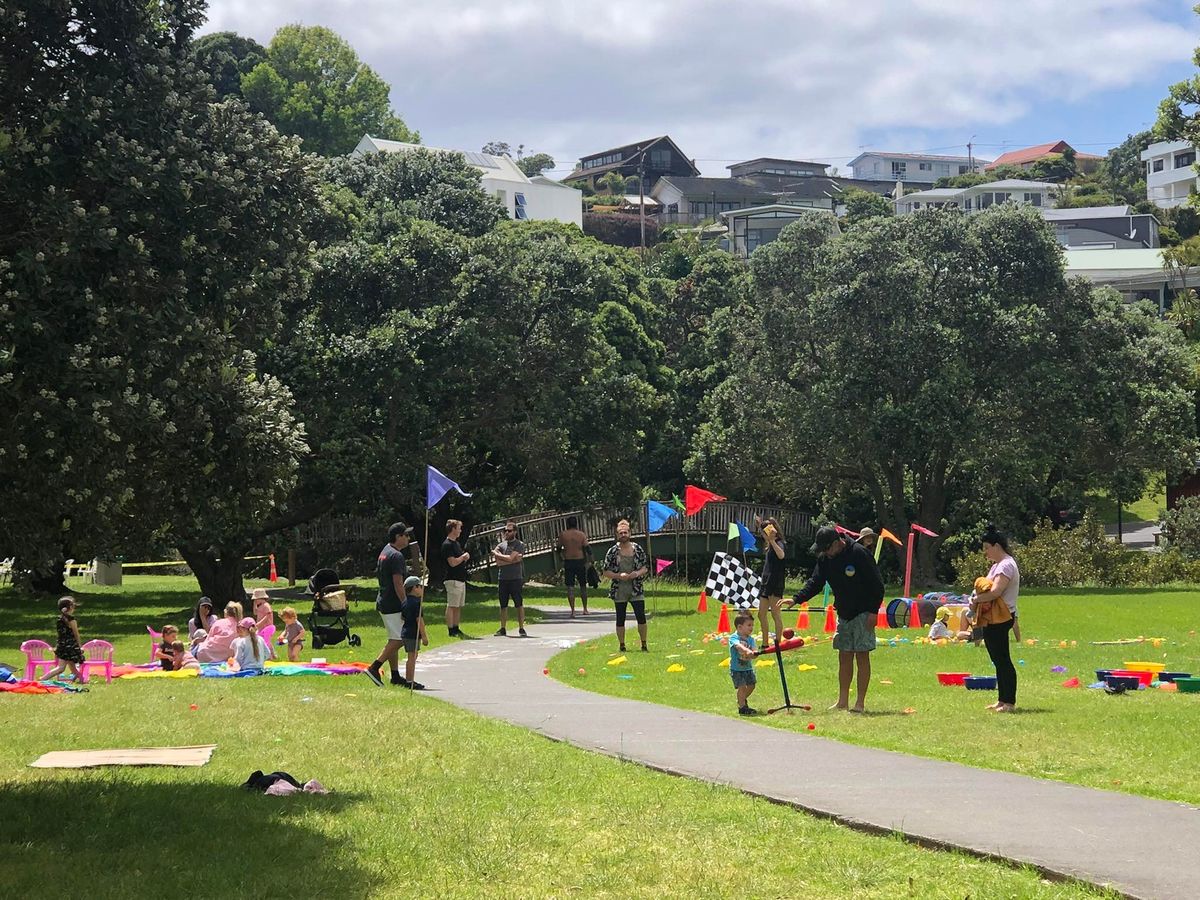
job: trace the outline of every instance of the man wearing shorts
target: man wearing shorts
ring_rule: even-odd
[[[383,650],[377,658],[365,671],[368,677],[377,685],[382,687],[381,669],[384,662],[389,662],[391,670],[391,683],[396,686],[404,683],[399,671],[398,654],[403,644],[402,628],[403,622],[402,616],[407,568],[403,551],[409,544],[413,529],[401,521],[390,526],[388,533],[389,542],[381,551],[377,560],[378,591],[376,605],[387,631],[388,639]]]
[[[446,521],[447,536],[441,547],[441,553],[446,569],[444,582],[447,598],[445,618],[449,636],[454,637],[465,637],[460,629],[461,613],[465,604],[467,564],[470,557],[469,553],[464,552],[459,540],[462,530],[462,521],[455,519],[450,519]]]
[[[875,626],[884,591],[882,579],[873,557],[862,544],[844,539],[833,526],[823,526],[818,530],[810,552],[818,557],[812,575],[793,599],[793,604],[810,600],[828,584],[834,594],[834,605],[837,615],[837,630],[833,639],[833,646],[839,653],[839,696],[832,709],[848,709],[853,712],[863,712],[871,673],[870,653],[876,648]],[[849,707],[849,692],[857,662],[857,700],[853,707]]]
[[[588,615],[587,574],[588,556],[590,552],[586,533],[579,529],[577,516],[569,516],[566,520],[566,529],[559,534],[559,542],[564,564],[564,580],[572,618],[575,618],[575,584],[579,586],[582,603],[582,613]]]
[[[522,589],[524,580],[523,555],[526,549],[524,543],[517,538],[517,527],[514,521],[510,520],[505,524],[503,541],[492,551],[493,560],[499,568],[498,585],[500,608],[500,627],[494,636],[507,636],[508,603],[512,602],[517,614],[520,637],[528,637],[524,626],[525,616],[523,605]]]
[[[643,653],[647,651],[647,627],[643,581],[649,570],[647,553],[641,546],[631,541],[631,527],[628,520],[622,519],[616,525],[616,543],[606,553],[601,577],[611,580],[610,595],[616,610],[616,632],[620,650],[625,651],[625,626],[628,606],[632,606],[637,624]]]

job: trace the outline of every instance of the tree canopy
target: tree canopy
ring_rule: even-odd
[[[202,36],[192,44],[192,54],[197,66],[217,92],[219,99],[229,96],[242,97],[242,78],[267,58],[267,50],[255,40],[229,31],[223,31]]]

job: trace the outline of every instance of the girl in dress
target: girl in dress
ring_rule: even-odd
[[[77,623],[73,614],[76,604],[73,597],[65,596],[58,603],[60,615],[56,622],[57,632],[57,643],[55,648],[56,666],[46,673],[42,680],[52,680],[68,669],[77,683],[81,681],[79,665],[83,663],[84,657],[81,648]]]

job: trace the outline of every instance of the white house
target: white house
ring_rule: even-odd
[[[892,182],[899,181],[931,185],[940,178],[980,172],[990,161],[973,157],[867,151],[849,162],[855,179]]]
[[[753,253],[758,247],[775,240],[786,226],[799,219],[816,216],[827,223],[830,233],[835,235],[840,229],[832,210],[786,204],[770,204],[761,206],[719,212],[719,217],[726,223],[728,250],[743,259]]]
[[[582,228],[582,192],[578,190],[540,175],[532,177],[526,176],[509,156],[496,156],[473,151],[444,150],[422,145],[375,138],[365,135],[350,155],[363,155],[376,152],[408,152],[420,150],[461,154],[471,166],[480,170],[480,182],[484,191],[497,197],[508,211],[510,218],[521,220],[551,220],[569,223]]]
[[[1008,202],[1022,203],[1038,207],[1051,207],[1055,205],[1057,185],[1052,183],[1017,179],[1003,179],[966,188],[947,188],[933,189],[907,194],[895,201],[897,215],[908,214],[924,208],[939,207],[954,207],[970,212],[985,209],[992,205]]]
[[[1147,198],[1161,209],[1179,206],[1186,202],[1189,196],[1200,188],[1200,182],[1195,171],[1196,148],[1186,140],[1151,143],[1140,155],[1146,169]]]

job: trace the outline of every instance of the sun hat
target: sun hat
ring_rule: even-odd
[[[948,620],[949,616],[949,609],[944,606],[938,608],[936,612],[935,616],[937,620]]]
[[[268,592],[265,588],[254,588],[252,595],[252,600],[257,600],[261,599],[270,600]]]
[[[859,541],[869,536],[876,537],[876,534],[871,527],[867,526],[862,528],[859,534]]]

